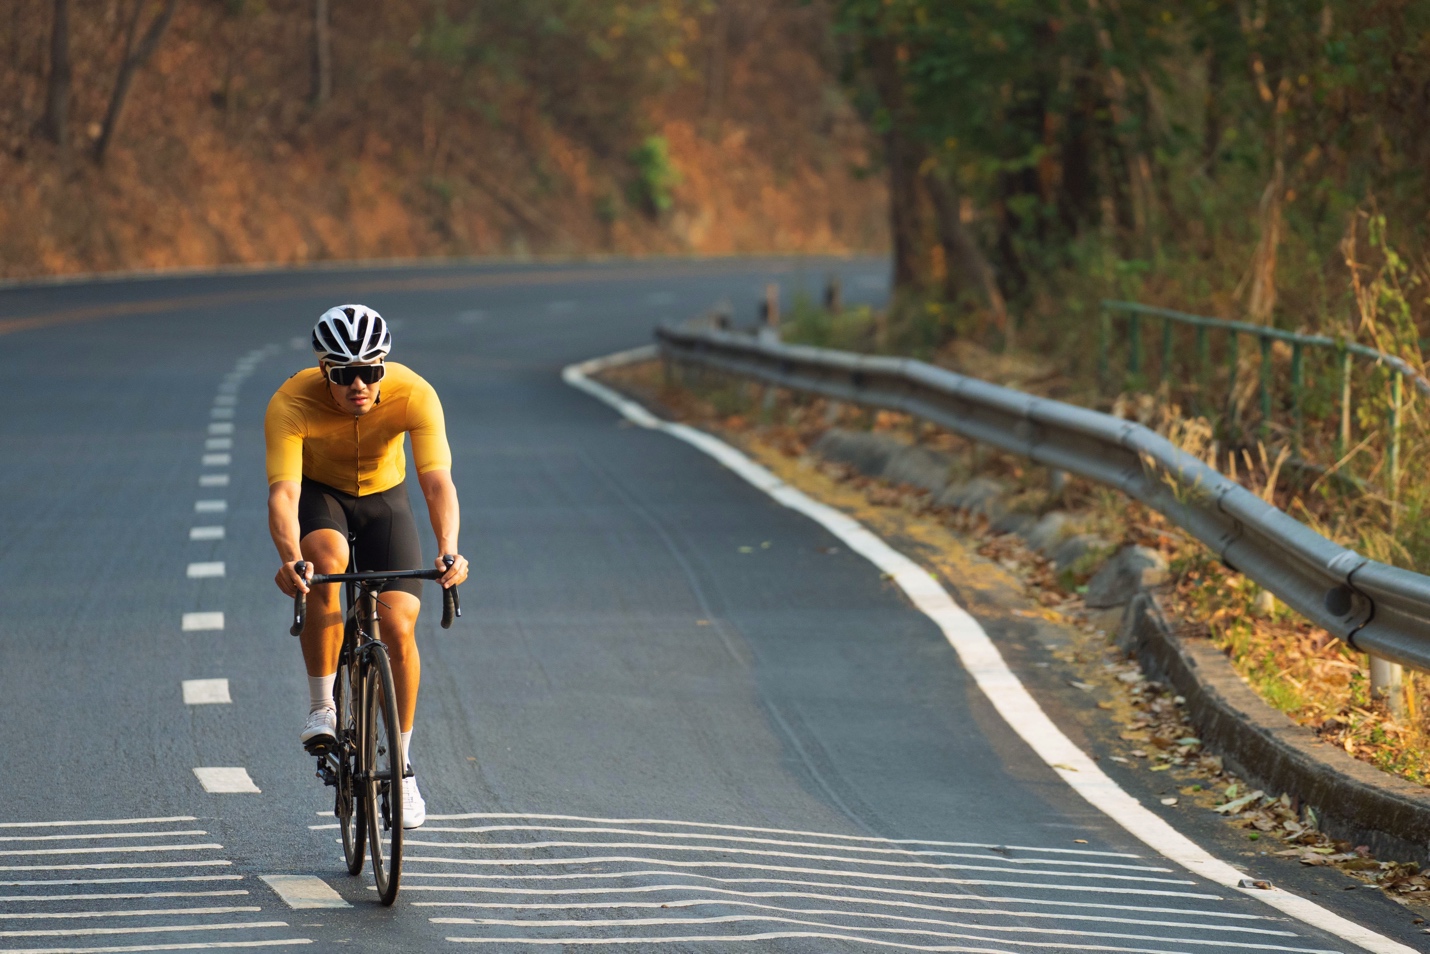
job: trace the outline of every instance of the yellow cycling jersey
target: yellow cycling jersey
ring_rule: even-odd
[[[275,392],[264,417],[268,482],[299,481],[305,476],[355,496],[383,492],[405,481],[404,433],[411,433],[414,460],[419,474],[451,467],[451,453],[446,436],[444,416],[438,396],[430,384],[406,366],[388,361],[376,402],[368,413],[356,416],[340,408],[331,396],[326,378],[318,367],[296,373]]]

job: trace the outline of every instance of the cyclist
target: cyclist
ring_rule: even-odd
[[[333,693],[344,624],[337,584],[308,588],[312,574],[348,571],[351,539],[356,571],[413,569],[422,563],[419,536],[405,486],[404,435],[411,433],[413,456],[440,553],[455,559],[438,582],[445,588],[464,582],[469,564],[458,552],[459,507],[441,405],[432,386],[408,367],[386,361],[392,337],[384,319],[371,308],[354,304],[331,308],[321,315],[311,335],[318,366],[293,374],[272,397],[265,416],[270,531],[282,563],[275,580],[286,596],[309,592],[307,621],[300,638],[310,691],[310,713],[299,739],[312,752],[336,741],[336,717]],[[404,771],[411,773],[408,757],[420,677],[420,661],[413,634],[420,607],[418,580],[394,580],[383,587],[379,608],[382,640],[388,649],[398,703]],[[408,774],[403,785],[403,828],[417,828],[425,819],[425,806],[414,775]],[[301,577],[294,565],[301,561],[308,565]],[[446,568],[442,555],[435,566]]]

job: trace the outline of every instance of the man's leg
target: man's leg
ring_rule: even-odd
[[[392,670],[398,704],[400,728],[404,734],[412,731],[420,679],[420,660],[415,641],[415,625],[420,608],[420,600],[416,596],[400,590],[387,590],[379,595],[379,612],[382,640],[387,648]]]
[[[343,622],[338,583],[312,587],[307,597],[307,617],[300,639],[306,670],[310,679],[331,677],[337,670],[338,659],[341,649]],[[348,544],[343,534],[333,529],[318,529],[307,534],[300,542],[303,558],[312,564],[315,574],[342,573],[348,568]]]

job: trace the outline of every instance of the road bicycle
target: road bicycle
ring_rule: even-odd
[[[394,684],[386,647],[381,642],[378,612],[379,592],[384,583],[400,579],[438,580],[445,569],[314,574],[308,585],[344,583],[345,623],[334,693],[337,727],[335,740],[318,740],[307,749],[318,759],[317,776],[336,789],[334,813],[338,820],[348,873],[355,876],[361,872],[366,851],[370,852],[372,868],[381,904],[390,906],[396,900],[401,874],[403,831],[402,778],[413,773],[402,771],[400,728]],[[443,589],[442,628],[447,629],[461,613],[456,587]],[[300,635],[306,618],[306,594],[296,594],[291,635]],[[305,561],[294,567],[301,576],[307,571]],[[449,568],[455,560],[448,555],[444,560]]]

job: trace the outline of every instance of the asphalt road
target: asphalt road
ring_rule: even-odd
[[[697,951],[1353,951],[1350,945],[1170,865],[1082,801],[998,718],[938,631],[861,558],[687,445],[636,427],[560,380],[564,364],[648,342],[651,326],[728,297],[746,322],[766,280],[816,290],[826,270],[840,271],[851,300],[883,298],[883,262],[727,262],[329,270],[33,286],[0,290],[0,371],[4,385],[0,492],[0,950],[143,951],[235,946],[318,951],[565,950]],[[463,509],[462,549],[473,564],[460,624],[442,632],[434,592],[419,627],[424,681],[412,754],[429,809],[429,825],[410,835],[403,895],[395,909],[378,907],[364,877],[344,875],[327,795],[297,743],[308,697],[265,523],[262,411],[275,387],[311,360],[305,335],[322,308],[351,299],[373,305],[394,321],[394,356],[431,380],[443,399]],[[343,906],[292,909],[263,876],[317,876]],[[1335,910],[1405,939],[1405,920],[1376,901],[1340,897]],[[257,791],[207,792],[195,768],[225,780]]]

